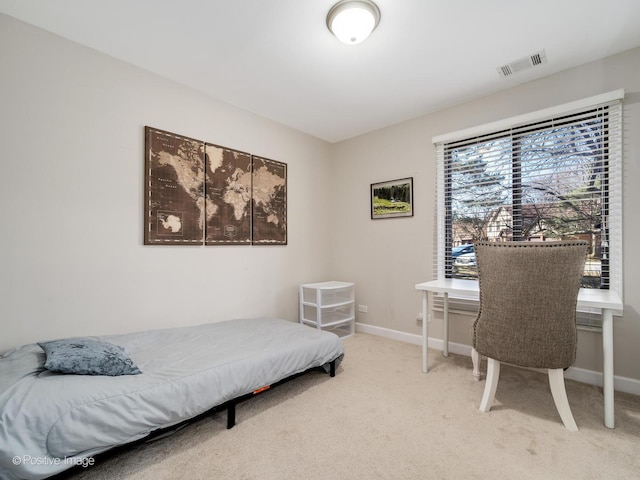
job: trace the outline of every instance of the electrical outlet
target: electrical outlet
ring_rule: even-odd
[[[366,313],[368,312],[368,308],[367,305],[358,305],[358,312],[362,313]]]
[[[419,312],[417,315],[416,319],[417,323],[422,323],[423,321],[423,316],[422,312]]]

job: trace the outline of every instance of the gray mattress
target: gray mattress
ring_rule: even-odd
[[[41,479],[63,471],[98,453],[145,437],[152,431],[174,425],[233,399],[314,367],[322,366],[343,356],[343,347],[337,335],[280,319],[263,318],[226,321],[195,326],[99,337],[124,347],[143,374],[120,376],[63,375],[44,370],[45,354],[37,344],[25,345],[0,357],[0,479]]]

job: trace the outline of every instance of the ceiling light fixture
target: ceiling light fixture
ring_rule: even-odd
[[[380,12],[376,4],[369,0],[341,0],[332,7],[327,16],[327,26],[337,39],[346,44],[353,45],[363,42],[373,31],[377,26],[380,20]]]

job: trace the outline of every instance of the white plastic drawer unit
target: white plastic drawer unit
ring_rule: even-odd
[[[341,337],[353,335],[355,331],[355,290],[354,283],[334,281],[313,283],[300,285],[300,323],[320,329],[332,331]]]

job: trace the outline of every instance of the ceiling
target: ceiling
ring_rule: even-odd
[[[326,28],[326,15],[336,0],[0,0],[0,11],[170,79],[208,95],[332,143],[521,84],[640,45],[640,0],[375,0],[381,11],[381,22],[370,38],[358,46],[341,45]],[[503,78],[497,72],[498,67],[543,50],[548,63]]]

